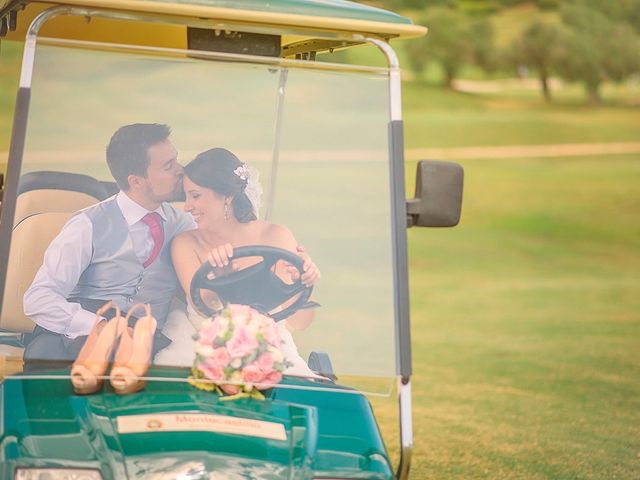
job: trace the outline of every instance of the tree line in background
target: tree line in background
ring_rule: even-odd
[[[583,84],[591,103],[601,103],[600,88],[604,81],[622,82],[640,73],[640,0],[538,0],[525,2],[519,0],[387,0],[384,5],[393,9],[419,9],[417,23],[428,26],[430,34],[407,44],[408,60],[413,71],[420,77],[429,61],[439,62],[445,73],[445,84],[451,88],[463,65],[474,64],[489,73],[509,70],[518,72],[533,71],[537,74],[545,100],[551,100],[550,77],[557,76],[566,80]],[[557,11],[559,20],[534,19],[509,46],[497,48],[494,27],[490,19],[493,12],[519,3],[535,3],[539,8]]]

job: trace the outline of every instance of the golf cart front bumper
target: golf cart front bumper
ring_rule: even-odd
[[[61,379],[8,378],[0,386],[3,423],[1,442],[0,479],[131,479],[288,478],[301,479],[324,478],[393,478],[392,469],[369,403],[364,396],[329,384],[323,389],[304,389],[306,380],[286,379],[286,383],[294,388],[278,388],[268,392],[266,401],[247,399],[224,401],[216,394],[197,390],[185,382],[150,381],[143,392],[123,396],[114,394],[108,387],[91,396],[74,396],[69,382]]]

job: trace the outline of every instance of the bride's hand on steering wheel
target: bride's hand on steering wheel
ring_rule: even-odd
[[[308,260],[306,272],[304,266],[306,257],[299,252],[271,246],[259,245],[238,247],[233,249],[225,245],[212,250],[207,261],[203,263],[193,275],[189,290],[194,307],[205,316],[211,316],[220,312],[220,308],[209,306],[203,297],[203,290],[213,292],[222,303],[244,303],[271,317],[276,321],[284,320],[299,310],[318,307],[317,303],[309,300],[314,287],[304,285],[301,281],[288,283],[275,272],[277,262],[283,262],[298,269],[300,280],[305,273],[311,282],[317,280],[319,273],[312,261]],[[227,274],[211,278],[209,274],[227,261],[227,269],[231,270],[233,263],[238,264],[242,258],[261,258],[262,260],[245,267],[240,263],[239,268]],[[238,289],[248,292],[248,295],[238,295]],[[287,266],[281,272],[288,276]]]
[[[233,247],[231,244],[227,243],[214,248],[208,253],[207,258],[208,261],[214,269],[214,274],[215,276],[232,271],[236,271],[238,268],[236,264],[230,259],[233,257]]]
[[[300,280],[306,286],[313,286],[320,280],[321,276],[320,271],[309,255],[306,252],[303,246],[299,244],[296,248],[298,256],[303,259],[303,273],[301,277],[297,268],[290,266],[288,269],[292,281]]]

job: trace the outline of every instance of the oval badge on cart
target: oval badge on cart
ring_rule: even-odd
[[[194,413],[178,413],[170,413],[143,415],[120,416],[116,419],[118,432],[122,434],[158,432],[197,431],[251,436],[276,440],[286,441],[286,432],[283,424],[243,418],[218,415]]]

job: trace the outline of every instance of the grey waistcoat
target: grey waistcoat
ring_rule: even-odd
[[[100,300],[111,300],[125,312],[135,303],[150,303],[153,315],[157,320],[159,329],[164,325],[178,282],[176,274],[171,261],[170,246],[172,239],[179,233],[190,228],[192,223],[186,213],[178,211],[168,204],[163,204],[162,209],[166,219],[163,223],[165,240],[161,252],[149,267],[144,268],[134,251],[127,223],[114,197],[83,210],[93,225],[91,262],[82,274],[70,297],[76,297]],[[137,312],[133,314],[138,316],[143,312]]]

